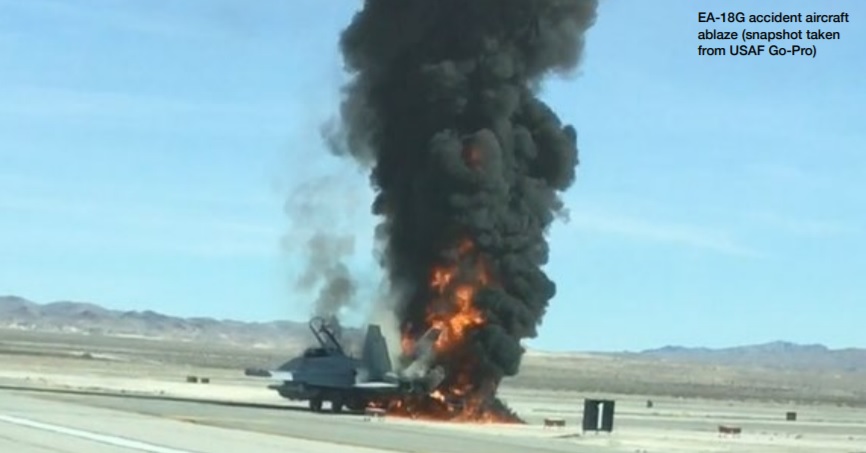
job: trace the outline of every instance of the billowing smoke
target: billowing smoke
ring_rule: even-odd
[[[341,110],[343,147],[348,154],[372,168],[371,181],[377,193],[372,212],[384,219],[375,233],[384,244],[383,262],[392,285],[401,289],[402,301],[395,309],[403,332],[416,339],[437,319],[445,327],[436,359],[449,373],[442,387],[463,395],[492,395],[503,377],[517,374],[523,351],[520,340],[533,337],[557,288],[541,269],[548,262],[547,226],[564,210],[558,195],[574,182],[578,156],[575,128],[564,124],[537,95],[543,76],[573,69],[581,59],[585,32],[595,21],[597,0],[367,0],[340,38],[346,67],[353,75]],[[452,269],[441,286],[431,285],[436,269]]]
[[[309,181],[299,186],[293,193],[286,206],[292,225],[290,233],[284,238],[286,247],[296,252],[302,244],[301,252],[304,259],[303,269],[294,282],[295,289],[305,296],[317,290],[315,300],[300,299],[300,303],[309,306],[312,316],[326,318],[339,339],[341,331],[339,317],[345,309],[354,307],[357,285],[345,260],[353,255],[355,247],[354,235],[340,234],[333,229],[335,223],[328,217],[341,202],[333,194],[323,197],[324,188],[334,188],[329,177]]]
[[[318,231],[308,240],[306,249],[307,255],[306,268],[296,281],[296,287],[300,290],[307,291],[318,286],[319,292],[313,306],[313,316],[322,317],[328,320],[339,340],[341,332],[338,315],[344,307],[350,307],[354,300],[356,285],[347,266],[343,261],[345,257],[350,256],[354,250],[354,238],[350,236],[340,237]]]
[[[331,235],[321,231],[316,231],[309,239],[306,245],[307,260],[305,270],[299,277],[296,283],[297,288],[306,291],[318,286],[320,291],[313,307],[314,316],[328,317],[336,316],[343,307],[349,305],[353,300],[356,289],[356,285],[347,266],[343,261],[345,257],[350,256],[354,251],[354,238],[350,236],[342,237]]]

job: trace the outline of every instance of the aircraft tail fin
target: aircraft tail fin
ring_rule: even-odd
[[[386,376],[393,373],[391,360],[388,351],[387,344],[379,326],[371,323],[368,327],[362,350],[362,361],[369,374],[367,378],[371,381],[380,381],[385,380]]]

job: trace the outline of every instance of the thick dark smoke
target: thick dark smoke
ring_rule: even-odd
[[[467,238],[476,245],[473,260],[482,259],[488,266],[494,282],[476,295],[475,305],[483,311],[487,323],[473,331],[465,347],[440,360],[453,376],[471,374],[475,392],[492,393],[503,377],[517,374],[523,351],[519,340],[534,337],[557,286],[540,269],[549,261],[545,231],[563,207],[558,194],[573,185],[578,158],[575,128],[562,124],[555,113],[536,96],[543,76],[575,68],[581,58],[585,32],[595,21],[597,0],[368,0],[341,37],[341,47],[348,70],[353,73],[341,111],[345,149],[358,160],[373,167],[371,181],[378,194],[372,210],[384,219],[376,233],[385,243],[384,262],[391,282],[408,291],[398,316],[402,326],[417,335],[424,333],[426,307],[433,298],[428,284],[433,267],[452,261],[458,244]]]

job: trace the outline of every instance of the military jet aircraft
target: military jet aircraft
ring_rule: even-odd
[[[280,396],[289,400],[308,401],[312,412],[322,412],[323,402],[328,401],[332,412],[341,412],[344,406],[353,411],[363,410],[370,403],[386,400],[403,395],[432,393],[444,378],[444,372],[441,367],[429,368],[433,353],[433,345],[441,332],[433,328],[418,340],[414,353],[415,361],[412,373],[394,372],[386,343],[379,326],[374,324],[368,326],[360,359],[353,357],[345,352],[326,321],[321,318],[313,318],[308,324],[320,346],[309,348],[301,355],[290,360],[273,370],[249,368],[245,370],[245,375],[267,378],[281,382],[267,387],[277,391]]]

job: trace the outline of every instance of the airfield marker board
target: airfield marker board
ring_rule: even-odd
[[[585,399],[584,404],[583,420],[582,427],[584,432],[589,431],[600,432],[598,431],[612,432],[614,422],[615,400],[607,400]]]

